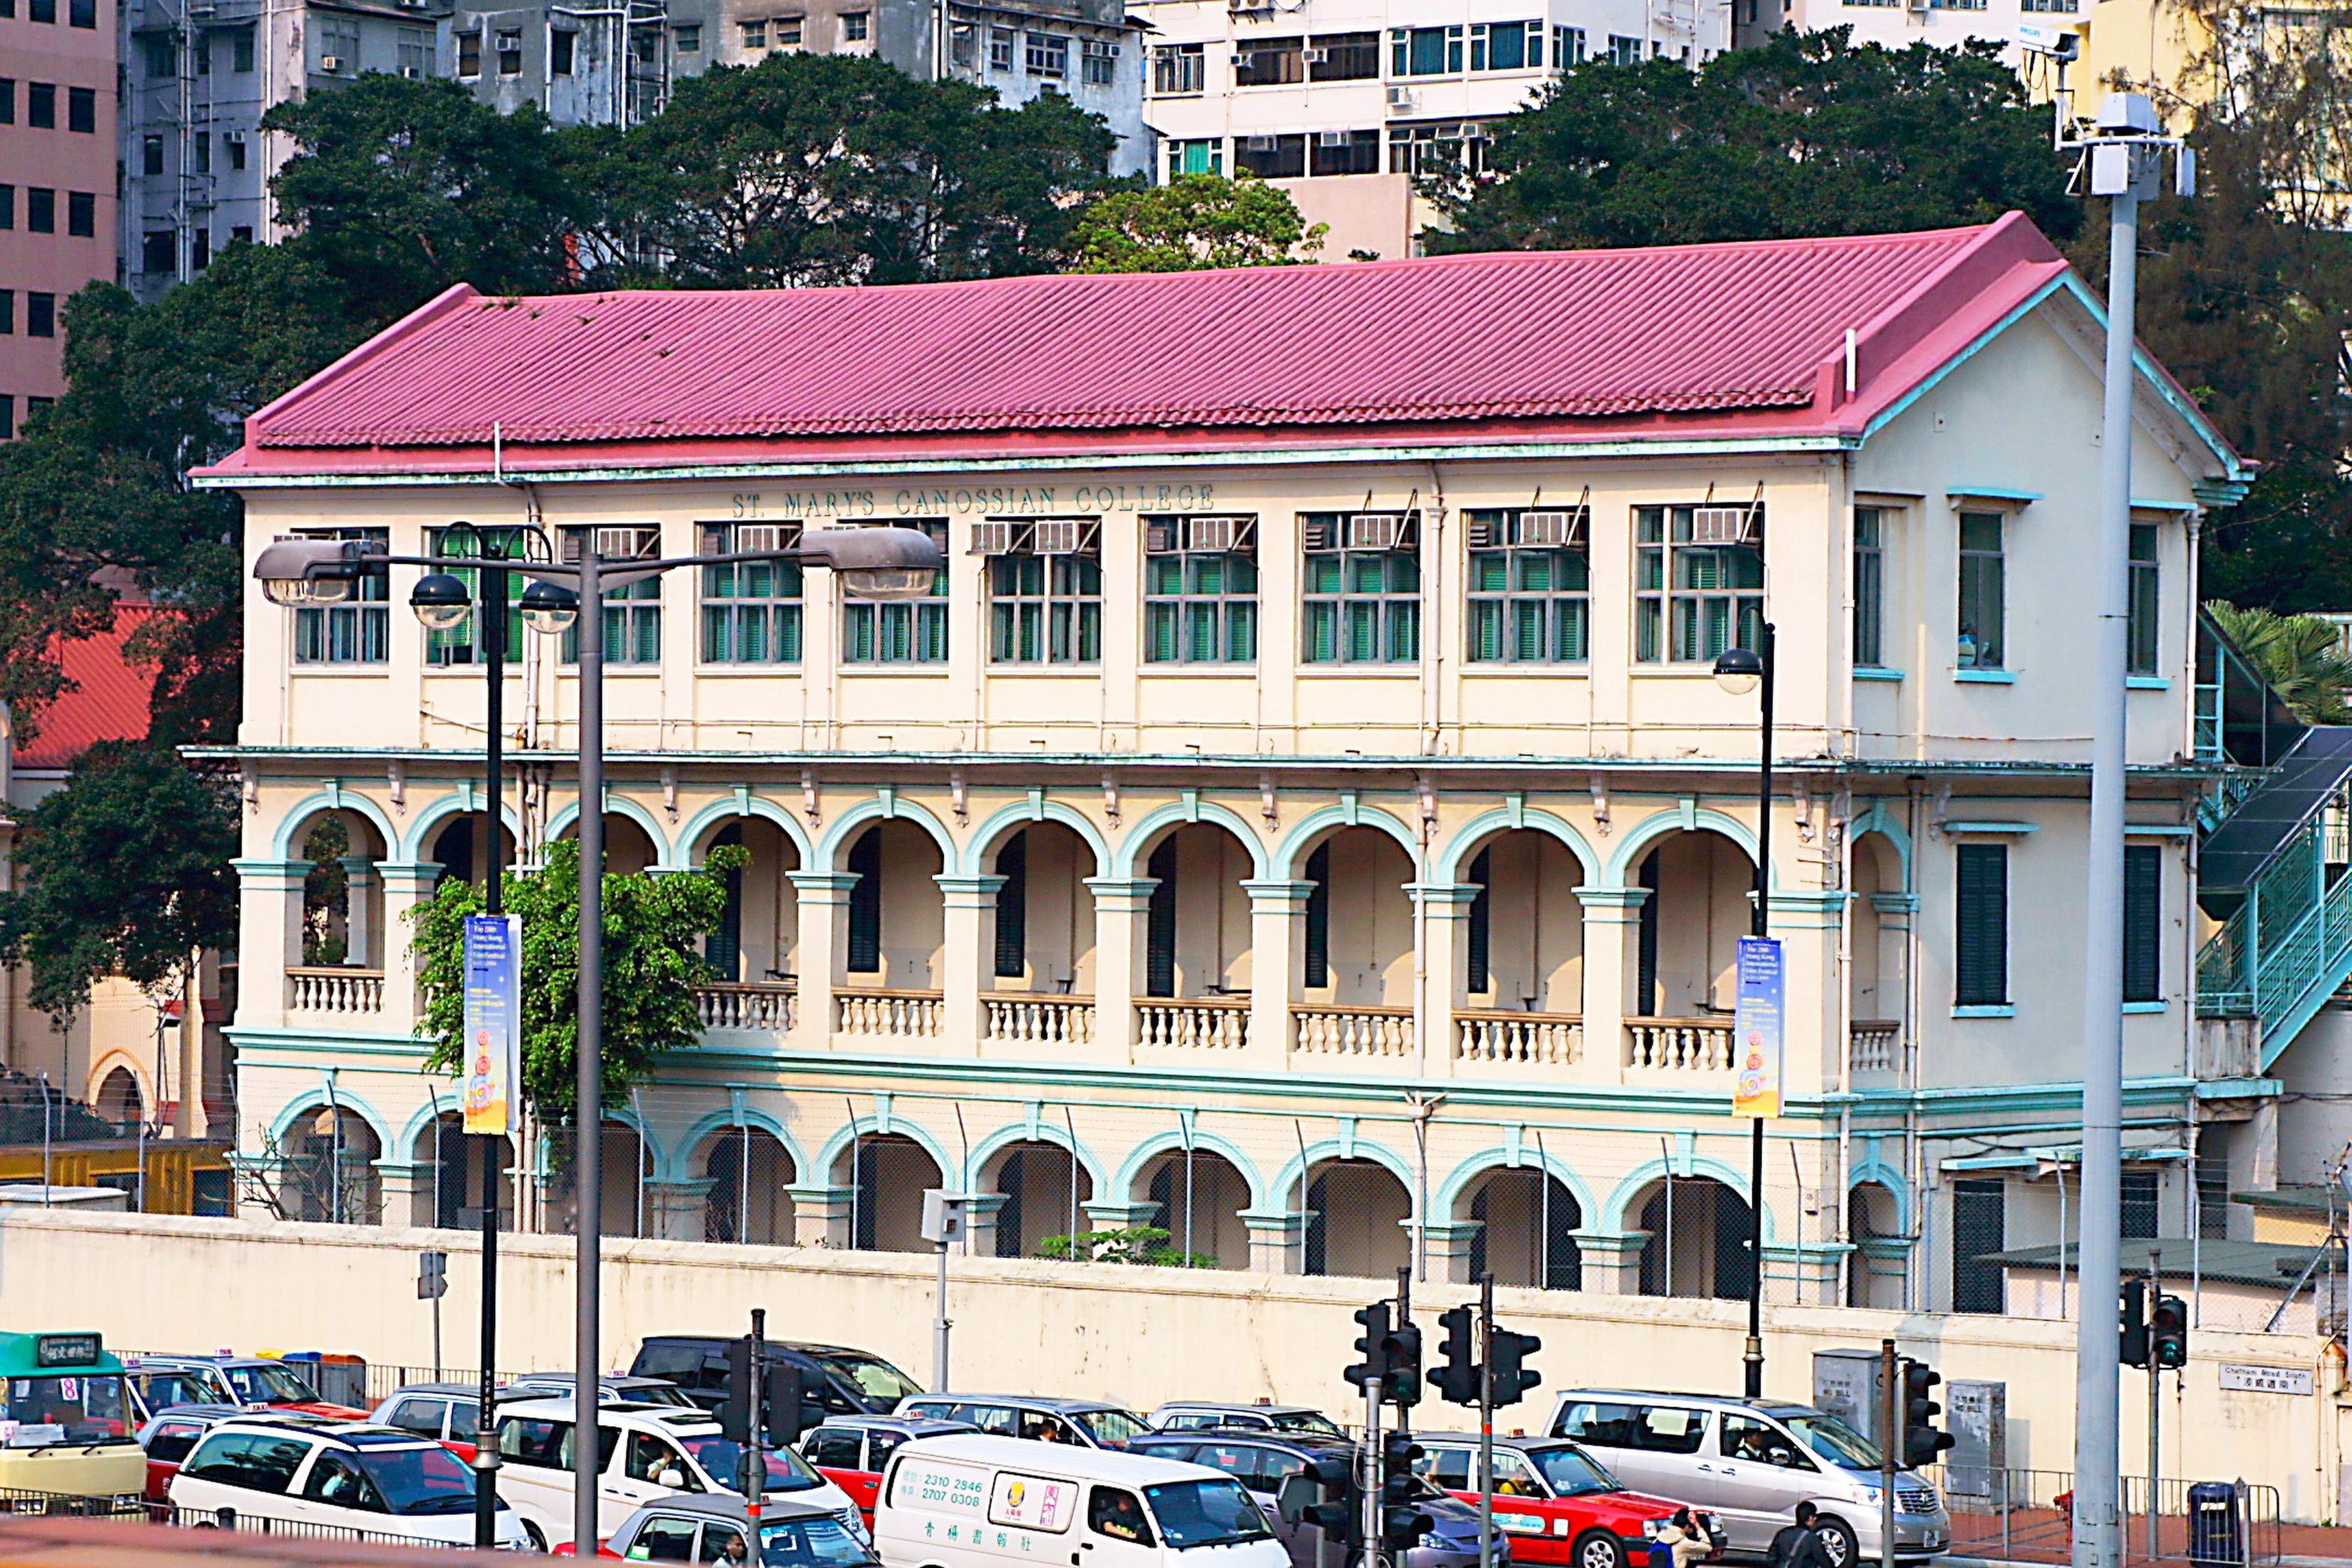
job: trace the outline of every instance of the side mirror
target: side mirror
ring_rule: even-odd
[[[686,1479],[682,1472],[675,1468],[667,1468],[659,1472],[655,1479],[656,1484],[667,1489],[676,1490],[684,1489]]]
[[[1311,1472],[1301,1471],[1283,1478],[1277,1491],[1277,1511],[1284,1523],[1297,1524],[1305,1517],[1307,1510],[1320,1500],[1320,1488],[1315,1476]]]

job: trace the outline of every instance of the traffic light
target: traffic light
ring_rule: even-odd
[[[766,1446],[773,1447],[796,1442],[805,1425],[801,1369],[796,1365],[775,1359],[763,1363],[761,1430]]]
[[[1465,1303],[1440,1313],[1439,1321],[1444,1334],[1443,1344],[1444,1363],[1429,1370],[1426,1377],[1446,1401],[1468,1406],[1479,1404],[1480,1368],[1476,1363],[1474,1328],[1475,1309]]]
[[[2155,1300],[2147,1336],[2147,1344],[2153,1364],[2159,1369],[2178,1369],[2183,1367],[2188,1360],[2189,1323],[2186,1303],[2178,1296],[2161,1295]]]
[[[1321,1454],[1311,1460],[1308,1468],[1318,1489],[1319,1500],[1304,1511],[1303,1520],[1321,1531],[1327,1540],[1353,1548],[1361,1546],[1361,1498],[1355,1465],[1349,1453],[1340,1452]]]
[[[2145,1280],[2135,1279],[2124,1281],[2121,1296],[2120,1364],[2145,1369],[2149,1363],[2149,1348],[2147,1318],[2147,1289]]]
[[[1387,1342],[1388,1373],[1382,1391],[1384,1401],[1403,1409],[1418,1404],[1423,1394],[1421,1331],[1409,1320],[1396,1323]]]
[[[1492,1402],[1497,1407],[1517,1403],[1541,1380],[1539,1373],[1525,1364],[1525,1358],[1541,1348],[1539,1338],[1495,1327],[1489,1332],[1489,1357],[1492,1367]]]
[[[727,1350],[728,1366],[726,1391],[716,1415],[725,1438],[739,1445],[748,1445],[750,1438],[752,1386],[751,1342],[747,1337],[731,1342]]]
[[[1901,1393],[1902,1462],[1906,1468],[1916,1468],[1934,1463],[1940,1453],[1955,1445],[1953,1435],[1936,1428],[1932,1422],[1943,1407],[1932,1398],[1932,1391],[1944,1379],[1925,1363],[1906,1356],[1900,1361]]]
[[[1388,1360],[1391,1340],[1390,1304],[1382,1300],[1359,1310],[1353,1315],[1365,1332],[1355,1341],[1355,1348],[1364,1360],[1347,1368],[1343,1375],[1349,1384],[1362,1391],[1374,1379],[1381,1380],[1384,1387],[1390,1371]]]
[[[1425,1452],[1404,1433],[1389,1433],[1383,1437],[1381,1455],[1380,1516],[1382,1548],[1398,1554],[1412,1550],[1434,1527],[1431,1516],[1415,1504],[1415,1495],[1420,1489],[1414,1468]]]

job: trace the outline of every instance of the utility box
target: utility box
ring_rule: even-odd
[[[1948,1384],[1948,1427],[1955,1441],[1945,1458],[1947,1491],[1956,1495],[1985,1499],[1995,1508],[2006,1506],[2007,1476],[2005,1383],[1956,1379]]]
[[[1833,1415],[1884,1447],[1884,1401],[1882,1352],[1878,1350],[1836,1349],[1813,1352],[1813,1406]]]
[[[966,1241],[969,1212],[971,1204],[970,1195],[947,1192],[943,1189],[925,1189],[919,1233],[924,1239],[943,1247],[962,1244]]]

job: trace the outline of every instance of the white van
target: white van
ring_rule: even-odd
[[[1206,1467],[1119,1452],[982,1435],[927,1438],[904,1444],[893,1455],[876,1505],[876,1549],[886,1568],[1011,1568],[1016,1564],[1045,1564],[1056,1568],[1288,1568],[1289,1555],[1256,1503],[1233,1477]]]
[[[669,1496],[735,1492],[741,1449],[702,1408],[609,1402],[599,1410],[600,1473],[597,1533],[607,1538],[641,1507]],[[499,1406],[497,1437],[502,1462],[498,1483],[501,1502],[514,1509],[537,1544],[544,1550],[572,1542],[574,1400],[562,1398],[510,1401]],[[864,1522],[853,1500],[790,1449],[774,1449],[768,1454],[764,1493],[818,1507],[837,1517],[854,1537],[865,1538]]]

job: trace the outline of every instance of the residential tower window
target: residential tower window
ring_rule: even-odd
[[[1223,140],[1213,138],[1183,141],[1171,140],[1166,143],[1168,177],[1171,180],[1181,174],[1223,174]]]
[[[380,664],[386,661],[389,621],[389,574],[387,570],[361,576],[351,598],[337,604],[297,608],[295,618],[295,662],[302,664]],[[302,537],[344,541],[365,540],[389,550],[388,529],[345,528],[299,531]]]
[[[250,74],[254,69],[255,34],[252,28],[247,27],[231,34],[232,52],[232,71],[241,74]]]
[[[28,9],[28,18],[32,23],[54,25],[57,20],[57,10],[56,0],[31,0]]]
[[[500,30],[496,36],[499,74],[502,77],[519,77],[522,74],[523,65],[522,43],[520,30]]]
[[[865,41],[869,37],[871,13],[860,11],[843,13],[841,18],[842,36],[845,41],[853,42]]]
[[[1552,27],[1552,64],[1555,70],[1563,70],[1584,62],[1587,57],[1586,34],[1582,28],[1561,26]]]
[[[2152,677],[2158,673],[2160,587],[2158,526],[2136,522],[2130,526],[2128,568],[2127,674]]]
[[[13,335],[16,331],[16,290],[0,289],[0,335]]]
[[[2126,1003],[2161,1002],[2163,882],[2166,851],[2161,845],[2131,844],[2125,848],[2123,902],[2123,966],[2122,1000]]]
[[[57,125],[57,89],[54,83],[32,82],[26,84],[26,122],[32,129],[55,129]]]
[[[1627,66],[1638,65],[1643,59],[1642,40],[1635,37],[1609,35],[1606,58],[1611,63]]]
[[[1317,82],[1378,79],[1380,72],[1380,34],[1374,30],[1309,37],[1306,56],[1309,81]]]
[[[1009,28],[991,27],[989,40],[989,62],[991,71],[1009,74],[1015,69],[1015,33]]]
[[[1459,74],[1464,68],[1464,26],[1460,26],[1391,29],[1391,76],[1401,77]]]
[[[2008,935],[2008,848],[2005,845],[1965,843],[1958,847],[1956,857],[1956,905],[1955,1005],[1961,1006],[1998,1006],[2009,1004],[2007,957]]]
[[[96,129],[96,89],[80,87],[69,87],[68,90],[68,128],[70,132],[94,133]]]
[[[1255,518],[1231,516],[1146,517],[1144,657],[1148,663],[1251,665],[1257,658],[1258,584]]]
[[[488,652],[480,617],[470,607],[458,624],[446,629],[425,628],[425,662],[428,668],[471,666],[486,662]],[[434,530],[427,536],[427,552],[436,555],[463,555],[492,552],[512,558],[521,558],[525,538],[518,528],[484,528],[462,531]],[[508,613],[505,618],[505,659],[509,669],[520,668],[523,657],[523,625],[518,604],[530,581],[519,572],[509,572],[507,581]],[[447,569],[467,584],[471,598],[478,599],[480,584],[479,569],[459,567]]]
[[[1885,583],[1884,540],[1884,509],[1873,506],[1859,506],[1853,509],[1853,660],[1858,668],[1882,668],[1884,660],[1884,603]]]
[[[1762,516],[1760,507],[1694,505],[1636,508],[1636,552],[1635,658],[1641,662],[1710,663],[1727,648],[1760,647],[1763,604]]]
[[[1088,38],[1082,40],[1082,79],[1085,84],[1092,86],[1109,86],[1115,83],[1119,49],[1117,44],[1103,39]]]
[[[16,185],[8,184],[0,184],[0,231],[12,230],[16,227]]]
[[[1417,512],[1303,513],[1299,520],[1304,562],[1302,661],[1313,664],[1413,664],[1419,659],[1420,584]]]
[[[1389,172],[1408,174],[1420,177],[1448,177],[1481,173],[1486,139],[1485,128],[1477,122],[1444,121],[1390,125],[1389,130]]]
[[[1306,174],[1307,138],[1304,133],[1252,135],[1235,138],[1234,162],[1237,174],[1244,172],[1265,179],[1301,177]]]
[[[803,568],[793,561],[740,563],[701,568],[701,661],[707,664],[743,665],[795,664],[802,658]],[[800,535],[798,524],[705,524],[702,530],[702,552],[714,554],[789,547]]]
[[[1474,663],[1582,664],[1589,659],[1589,564],[1586,511],[1581,508],[1469,511],[1466,517],[1470,551],[1466,658]]]
[[[973,552],[987,555],[991,658],[993,663],[1028,665],[1098,664],[1101,658],[1101,575],[1098,521],[1095,518],[989,519],[974,524]]]
[[[841,603],[844,626],[843,658],[846,665],[945,664],[948,658],[950,572],[937,573],[929,595],[919,600],[886,603],[847,598]],[[900,521],[894,525],[923,529],[945,551],[950,534],[944,519],[918,519]]]
[[[1960,512],[1957,667],[1962,669],[2000,669],[2005,657],[2003,518],[1999,512]]]
[[[1063,80],[1068,74],[1069,40],[1066,36],[1034,30],[1025,33],[1024,71],[1027,75],[1048,80]]]
[[[94,237],[95,197],[93,193],[74,192],[68,195],[68,234],[73,237]]]
[[[1294,85],[1306,80],[1304,38],[1292,37],[1244,40],[1237,45],[1235,56],[1235,86],[1240,87]]]
[[[456,34],[457,58],[457,74],[461,78],[478,78],[481,73],[482,47],[482,37],[479,31],[465,31]]]
[[[1380,173],[1381,166],[1381,133],[1377,129],[1356,131],[1324,131],[1314,133],[1310,170],[1317,176]]]
[[[1538,68],[1543,65],[1544,23],[1538,21],[1475,24],[1471,30],[1470,68],[1475,71]]]
[[[56,336],[56,294],[46,291],[29,291],[25,295],[26,334],[35,337],[49,338]]]
[[[683,24],[674,27],[675,47],[677,53],[681,55],[699,53],[701,27],[698,25]]]
[[[0,78],[0,124],[14,124],[16,121],[16,92],[17,83],[16,79]]]
[[[1157,46],[1152,50],[1152,90],[1155,96],[1181,96],[1200,94],[1205,90],[1205,46],[1197,44]]]
[[[77,28],[96,29],[98,23],[96,0],[70,0],[68,10],[68,25]]]
[[[608,666],[657,667],[661,657],[660,621],[660,578],[655,576],[615,586],[604,586],[603,658]],[[657,559],[661,531],[651,524],[564,529],[561,544],[565,561],[581,561],[583,548],[593,546],[607,571],[621,572],[629,562]],[[578,662],[578,628],[576,624],[562,635],[562,660],[568,664]]]
[[[551,29],[549,42],[551,75],[568,76],[574,74],[577,33],[568,29]]]

